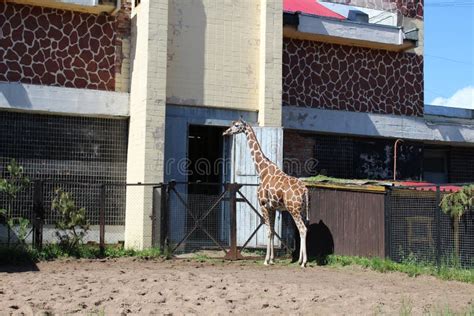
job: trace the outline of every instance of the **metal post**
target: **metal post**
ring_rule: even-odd
[[[388,188],[384,199],[385,203],[384,210],[385,222],[384,220],[385,227],[384,231],[385,245],[385,258],[392,259],[391,256],[391,220],[392,198],[392,189]]]
[[[99,215],[100,235],[100,239],[99,243],[100,249],[100,254],[104,256],[105,250],[105,204],[106,192],[106,188],[105,184],[102,184],[100,190],[100,202]]]
[[[160,232],[161,230],[160,239],[160,248],[163,252],[167,246],[168,234],[168,211],[169,213],[168,204],[168,185],[164,184],[161,187],[161,195],[160,218]]]
[[[34,216],[33,223],[34,230],[33,239],[33,244],[35,248],[41,250],[42,246],[42,241],[44,218],[43,193],[43,180],[38,180],[34,181],[33,204],[33,212]]]
[[[438,269],[440,268],[441,264],[441,241],[440,231],[441,209],[441,205],[440,207],[441,200],[441,196],[440,187],[438,184],[436,187],[436,206],[435,210],[436,230],[436,262]]]
[[[237,248],[237,218],[236,211],[237,197],[236,199],[237,192],[241,185],[234,183],[227,186],[230,197],[230,249],[225,256],[225,259],[232,260],[244,259],[240,252]]]

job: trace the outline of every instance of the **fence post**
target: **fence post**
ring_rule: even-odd
[[[43,180],[36,180],[33,184],[34,188],[33,189],[33,213],[34,217],[33,222],[34,231],[33,236],[33,244],[35,248],[41,250],[42,246],[43,226],[44,222],[44,217],[43,192]]]
[[[168,193],[169,193],[168,189],[168,185],[163,183],[161,187],[161,195],[160,218],[160,247],[161,251],[164,251],[165,249],[168,237]]]
[[[99,240],[100,254],[104,256],[105,250],[105,204],[106,192],[106,188],[105,184],[102,184],[100,188],[100,204],[99,215],[100,235],[100,242]]]
[[[392,199],[391,197],[392,193],[392,189],[388,188],[385,197],[385,205],[384,209],[385,221],[385,230],[384,228],[385,234],[384,233],[385,240],[385,258],[387,258],[392,259],[391,252],[391,217]]]
[[[236,183],[231,183],[233,184],[228,184],[227,188],[230,194],[230,248],[229,252],[225,255],[225,259],[233,260],[244,259],[237,248],[237,218],[236,211],[237,197],[236,199],[237,192],[240,187],[240,185]]]
[[[435,210],[436,230],[436,262],[438,269],[440,268],[441,264],[441,240],[440,231],[441,209],[440,202],[441,204],[441,196],[440,187],[438,184],[436,187],[436,206]]]

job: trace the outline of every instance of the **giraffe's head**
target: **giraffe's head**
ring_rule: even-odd
[[[242,133],[245,131],[247,123],[241,118],[242,119],[236,120],[238,121],[233,121],[231,126],[223,133],[223,136],[232,135]]]

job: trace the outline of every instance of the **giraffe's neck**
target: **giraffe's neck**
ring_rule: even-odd
[[[245,132],[250,150],[251,155],[253,159],[255,166],[260,178],[263,179],[268,171],[268,166],[272,163],[268,159],[263,153],[260,145],[257,139],[254,131],[250,125],[247,125]]]

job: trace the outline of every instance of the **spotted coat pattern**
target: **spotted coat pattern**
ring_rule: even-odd
[[[274,258],[273,247],[275,215],[277,210],[284,211],[288,211],[292,217],[299,231],[301,240],[299,263],[304,267],[307,261],[306,248],[306,240],[307,228],[303,219],[302,214],[304,214],[308,220],[309,212],[308,190],[303,182],[299,179],[286,174],[274,163],[267,158],[262,151],[261,147],[251,126],[241,119],[233,124],[223,135],[230,135],[240,133],[245,133],[250,151],[252,157],[260,180],[260,184],[257,190],[257,195],[262,215],[267,226],[268,236],[267,253],[265,264],[272,263]]]
[[[106,90],[114,90],[115,85],[116,51],[116,25],[114,17],[107,15],[95,15],[42,7],[7,3],[1,2],[0,9],[0,81],[17,82],[46,85]]]
[[[364,48],[285,38],[283,52],[283,105],[300,106],[348,111],[417,116],[423,116],[423,57],[409,53],[398,53]]]

